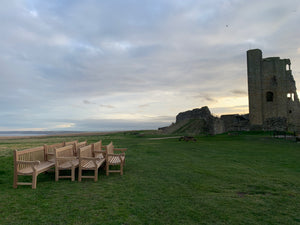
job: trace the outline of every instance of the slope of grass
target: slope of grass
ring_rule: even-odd
[[[0,140],[0,224],[300,224],[300,144],[284,140],[275,139],[261,134],[253,135],[243,134],[235,136],[221,135],[209,137],[197,137],[198,142],[184,142],[173,139],[152,140],[148,138],[156,135],[146,133],[142,135],[130,133],[120,133],[102,136],[72,137],[65,138],[56,137],[37,139]],[[38,177],[37,189],[33,190],[27,186],[19,186],[17,190],[12,188],[13,172],[12,150],[16,148],[22,149],[47,143],[56,143],[66,139],[71,140],[75,139],[86,140],[91,143],[101,139],[106,145],[111,139],[117,147],[128,147],[124,177],[114,173],[107,177],[101,168],[99,175],[99,181],[95,183],[91,180],[84,180],[80,183],[67,180],[54,181],[54,173],[42,174]]]

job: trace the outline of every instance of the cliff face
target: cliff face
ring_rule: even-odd
[[[249,115],[224,115],[219,118],[212,115],[208,107],[206,106],[204,107],[195,109],[184,112],[179,113],[176,117],[176,123],[172,124],[168,127],[158,129],[165,133],[183,133],[191,135],[204,134],[212,134],[210,135],[218,134],[230,131],[242,131],[249,130]]]

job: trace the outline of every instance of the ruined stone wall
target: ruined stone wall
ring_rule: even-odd
[[[288,131],[299,131],[300,115],[300,105],[296,90],[296,86],[291,69],[291,64],[289,59],[281,59],[277,57],[262,58],[262,51],[257,49],[247,51],[248,83],[250,123],[252,128],[268,130],[274,130],[278,129],[282,130],[285,126]],[[287,124],[282,124],[284,120]]]
[[[207,106],[205,106],[201,108],[198,108],[191,110],[179,113],[176,117],[176,123],[180,123],[179,122],[187,119],[189,120],[192,119],[203,119],[207,121],[212,120],[213,118],[209,109]]]
[[[223,115],[221,116],[221,120],[222,120],[224,125],[224,129],[226,132],[231,131],[248,131],[249,129],[249,114],[243,115],[233,114],[235,115]]]
[[[159,130],[165,133],[174,133],[183,131],[184,132],[195,135],[196,134],[204,133],[212,135],[219,134],[230,131],[244,131],[249,130],[249,118],[248,114],[246,115],[237,115],[239,114],[231,115],[224,115],[219,118],[212,115],[208,107],[206,106],[204,107],[195,109],[179,113],[176,117],[176,123],[171,124],[169,127],[160,128]]]

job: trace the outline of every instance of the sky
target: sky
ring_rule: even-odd
[[[22,131],[26,130],[39,131],[51,130],[96,131],[154,129],[172,124],[179,112],[207,106],[214,115],[219,116],[225,114],[248,113],[248,99],[246,50],[258,48],[263,51],[263,57],[277,56],[291,59],[291,66],[296,85],[300,85],[300,0],[294,0],[113,0],[53,0],[49,1],[35,0],[1,0],[0,17],[0,131]]]

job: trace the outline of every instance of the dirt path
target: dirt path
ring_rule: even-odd
[[[149,140],[156,140],[169,139],[174,139],[179,138],[182,136],[178,136],[174,137],[168,137],[154,138],[149,138]]]

